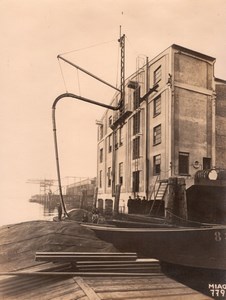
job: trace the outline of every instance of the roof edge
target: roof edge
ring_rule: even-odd
[[[206,60],[208,60],[213,62],[217,59],[211,56],[209,56],[200,52],[195,51],[188,48],[186,48],[176,44],[172,44],[171,46],[172,48],[180,51],[187,52],[195,56],[197,56]]]
[[[214,77],[216,78],[214,78],[216,83],[221,83],[226,84],[226,80],[218,78]]]

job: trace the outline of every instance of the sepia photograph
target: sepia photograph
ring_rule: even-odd
[[[189,300],[226,299],[226,20],[226,2],[221,0],[0,0],[0,18],[1,54],[0,83],[1,90],[0,113],[0,300],[76,300],[137,300],[148,299]]]

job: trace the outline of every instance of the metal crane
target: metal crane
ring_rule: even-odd
[[[51,188],[57,180],[51,179],[28,179],[26,183],[33,184],[39,184],[40,188],[40,193],[41,195],[45,195],[51,192]]]

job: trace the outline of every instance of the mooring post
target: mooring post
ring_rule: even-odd
[[[178,184],[177,192],[178,208],[178,214],[181,219],[186,220],[187,220],[188,216],[187,209],[186,189],[186,187],[185,178],[178,178],[177,182]]]
[[[168,181],[169,190],[168,197],[167,209],[166,214],[166,218],[171,222],[175,221],[174,220],[175,208],[175,200],[177,196],[177,178],[175,177],[170,177]]]
[[[185,179],[183,178],[171,177],[168,182],[169,188],[168,200],[166,216],[169,221],[173,223],[181,223],[184,221],[182,220],[187,220],[187,208]]]

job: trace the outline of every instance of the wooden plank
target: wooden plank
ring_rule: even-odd
[[[37,250],[36,255],[66,255],[64,256],[68,255],[83,256],[88,256],[93,255],[98,256],[96,255],[103,256],[130,256],[137,257],[137,253],[135,252],[42,252],[38,251]]]
[[[87,260],[87,256],[83,256],[81,255],[79,256],[69,255],[63,256],[65,255],[58,255],[50,256],[52,255],[47,255],[37,256],[36,254],[35,260],[38,261],[42,261],[63,262],[67,261],[71,262],[72,261],[76,261]],[[135,258],[131,256],[121,256],[115,257],[117,256],[112,256],[106,255],[108,256],[91,255],[93,256],[89,256],[89,259],[100,260],[109,260],[109,258],[112,260],[118,260],[116,261],[125,260],[134,260]]]
[[[136,265],[155,266],[160,268],[160,267],[159,263],[146,262],[132,261],[77,261],[76,264],[78,266],[95,265],[101,266],[99,265],[107,265],[111,266],[118,265],[123,266],[132,265]]]
[[[91,300],[97,299],[93,297],[93,295],[99,299],[114,299],[145,300],[153,299],[170,300],[198,300],[211,299],[210,297],[202,295],[183,285],[163,275],[159,276],[155,276],[141,277],[135,276],[131,278],[120,276],[107,278],[103,276],[99,276],[95,278],[85,278],[80,281],[80,286],[76,280],[81,280],[77,277],[71,278],[67,278],[55,276],[51,277],[47,276],[48,277],[38,275],[37,277],[33,276],[25,277],[12,277],[8,279],[1,280],[1,283],[6,282],[7,289],[4,291],[4,285],[0,285],[0,288],[3,292],[4,299],[11,299],[28,300],[32,299],[43,300],[69,300],[76,299]],[[29,280],[23,282],[21,287],[21,279],[25,278]],[[12,290],[7,283],[11,280]]]
[[[29,290],[39,287],[44,284],[47,285],[50,283],[54,282],[54,278],[44,278],[47,280],[42,280],[44,279],[40,277],[32,278],[28,278],[26,277],[27,280],[22,283],[22,285],[20,281],[15,281],[14,279],[16,278],[10,278],[13,280],[8,281],[8,284],[6,285],[1,282],[1,286],[0,289],[2,293],[4,293],[6,292],[10,294],[10,293],[14,293],[16,292],[17,294],[22,293],[28,289]],[[37,280],[32,280],[32,279],[36,279]]]
[[[4,275],[11,276],[16,276],[14,275],[21,276],[28,276],[26,275],[33,276],[98,276],[101,274],[97,272],[46,272],[42,271],[44,272],[0,272],[0,276],[6,276]],[[122,277],[125,276],[132,276],[136,277],[143,276],[150,276],[150,274],[144,273],[138,273],[114,272],[102,272],[101,275],[104,276],[113,276],[111,277],[118,276]],[[155,276],[159,275],[156,272]],[[161,272],[160,275],[161,277]]]
[[[78,294],[83,297],[84,293],[78,286],[76,288],[75,284],[72,284],[68,285],[68,284],[66,285],[59,286],[56,288],[51,286],[50,285],[49,290],[40,290],[40,293],[37,293],[37,291],[36,291],[36,295],[39,294],[40,295],[40,299],[44,300],[48,300],[56,297],[56,298],[60,296],[58,295],[64,295],[64,297],[69,294]],[[31,299],[34,297],[31,295],[29,295],[33,297],[29,298]],[[34,292],[34,296],[35,298],[35,294]]]
[[[56,298],[57,299],[62,299],[62,300],[67,298],[71,299],[75,299],[75,297],[72,298],[72,294],[75,295],[79,295],[79,297],[84,295],[84,293],[80,288],[76,290],[73,284],[69,284],[71,285],[66,285],[61,287],[56,290],[55,289],[51,290],[49,290],[49,293],[45,293],[42,289],[42,287],[41,286],[39,290],[35,290],[31,292],[29,290],[23,294],[21,295],[21,299],[25,300],[29,300],[34,299],[38,296],[39,298],[37,299],[47,300]]]
[[[174,280],[163,275],[164,276],[154,277],[153,276],[140,278],[124,278],[122,282],[118,277],[110,279],[111,278],[101,278],[100,281],[98,277],[93,280],[92,278],[85,278],[86,282],[104,299],[105,299],[105,293],[101,293],[101,291],[109,292],[113,291],[120,292],[120,290],[125,292],[120,295],[121,299],[128,299],[132,300],[145,299],[162,299],[177,300],[204,299],[211,299],[210,297],[206,296],[195,291],[190,288],[185,286],[181,283],[177,282]],[[157,296],[152,292],[158,290]],[[161,295],[163,289],[165,291],[164,295]],[[142,295],[138,295],[137,291],[140,291]],[[168,289],[171,288],[171,292],[169,294]],[[172,291],[173,289],[175,294],[171,295]],[[116,299],[113,296],[112,299]],[[175,292],[177,290],[177,295]],[[151,289],[152,291],[148,291]],[[141,292],[144,291],[144,293]]]
[[[74,282],[71,278],[71,281],[67,280],[59,280],[59,277],[57,281],[56,282],[56,278],[52,278],[45,280],[45,278],[40,277],[38,278],[42,280],[36,281],[38,280],[34,281],[29,279],[21,285],[20,285],[19,281],[16,285],[14,280],[11,281],[11,286],[7,286],[7,287],[1,285],[1,293],[7,295],[27,295],[29,292],[31,296],[33,293],[34,295],[38,293],[39,294],[43,292],[43,291],[47,292],[52,290],[57,289],[61,290],[63,286],[67,288],[73,285],[74,288]]]
[[[149,266],[139,266],[134,265],[122,266],[118,265],[114,266],[103,266],[105,265],[97,266],[90,266],[86,265],[88,266],[79,266],[77,267],[79,271],[82,270],[94,270],[94,271],[99,269],[100,270],[116,270],[118,269],[125,270],[125,272],[129,269],[138,269],[136,270],[142,269],[146,269],[151,271],[155,271],[160,269],[158,268],[153,268]]]
[[[86,297],[87,298],[84,298],[85,296],[83,292],[83,291],[80,290],[79,292],[66,294],[54,297],[55,298],[50,298],[47,300],[79,300],[83,299],[90,300],[90,299]],[[41,300],[43,299],[37,298],[37,300]],[[22,298],[21,300],[23,300]]]
[[[101,299],[89,285],[80,277],[74,277],[75,282],[76,282],[87,296],[90,300],[99,300]]]
[[[158,274],[157,276],[153,275],[145,277],[138,277],[140,276],[134,277],[119,277],[121,276],[113,277],[101,277],[101,273],[100,276],[95,277],[87,277],[85,278],[86,282],[92,286],[97,286],[118,285],[122,284],[122,279],[124,285],[129,285],[129,284],[133,285],[136,283],[143,283],[149,285],[156,283],[164,282],[165,283],[176,282],[162,274]]]
[[[138,297],[140,296],[133,298],[135,297],[129,298],[120,298],[120,300],[151,300],[149,299],[154,300],[212,300],[212,298],[210,298],[207,296],[200,294],[192,295],[192,297],[189,293],[189,295],[177,295],[159,296],[153,296],[150,298],[149,294],[148,296]],[[106,299],[101,299],[104,300]]]
[[[116,272],[121,273],[145,273],[143,272],[151,274],[155,273],[155,274],[160,272],[152,272],[154,271],[149,269],[151,268],[144,268],[146,267],[140,268],[142,267],[121,268],[117,267],[119,268],[83,268],[78,270],[78,272],[94,272],[101,273],[105,272],[114,273]]]
[[[184,299],[184,296],[188,296],[191,298],[189,299],[194,299],[193,296],[200,295],[200,294],[190,289],[185,288],[184,290],[175,288],[173,289],[168,289],[148,290],[130,291],[126,291],[120,292],[122,291],[108,292],[104,292],[98,293],[99,297],[102,299],[115,299],[113,300],[120,299],[129,299],[146,298],[153,299],[153,297],[164,297],[165,300],[169,297],[167,296],[173,296],[175,300],[177,296],[181,298],[179,299]]]
[[[110,285],[104,286],[106,285],[98,286],[92,286],[95,292],[103,292],[107,291],[108,292],[121,291],[146,290],[160,289],[177,288],[184,288],[184,285],[180,284],[176,283],[178,282],[173,282],[166,284],[160,283],[162,282],[147,285],[146,283],[142,283],[136,284],[136,282],[133,283],[135,284],[129,284],[131,285],[126,284],[126,285],[123,283],[115,285]]]

